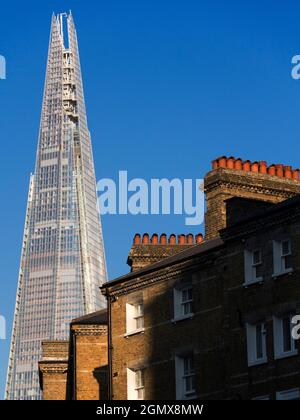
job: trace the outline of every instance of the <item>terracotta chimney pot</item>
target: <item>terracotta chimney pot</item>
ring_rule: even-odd
[[[186,238],[184,234],[180,234],[182,235],[179,235],[178,242],[180,245],[185,245],[186,243]]]
[[[292,178],[292,167],[290,166],[284,166],[284,177],[290,179]]]
[[[282,164],[278,164],[277,166],[276,164],[276,175],[279,177],[283,177],[283,166]]]
[[[276,175],[276,168],[274,164],[273,164],[269,166],[268,169],[268,174],[271,175]]]
[[[176,243],[176,236],[173,234],[171,234],[169,238],[169,244],[171,245],[175,245]]]
[[[228,169],[234,169],[234,159],[233,157],[229,157],[227,160],[227,164],[226,165]]]
[[[133,244],[136,245],[140,245],[141,243],[141,236],[140,234],[136,234],[134,237],[134,239]]]
[[[193,245],[194,243],[194,238],[193,234],[188,234],[187,237],[187,242],[189,245]]]
[[[218,160],[216,159],[217,160],[213,160],[212,163],[212,168],[213,170],[217,169],[219,165],[218,164]]]
[[[242,160],[239,158],[235,160],[234,165],[234,169],[238,170],[242,170],[243,167]]]
[[[198,234],[197,236],[196,234],[196,243],[199,244],[203,242],[203,235],[202,234]]]
[[[250,171],[251,167],[251,162],[248,160],[247,160],[243,162],[243,170],[246,171]]]
[[[267,174],[267,165],[266,161],[260,161],[259,164],[259,172],[262,174]]]
[[[158,236],[157,234],[153,234],[151,240],[151,244],[156,245],[158,244]]]
[[[227,166],[227,158],[224,156],[218,159],[219,167],[224,168],[228,167]]]
[[[145,245],[149,244],[149,234],[145,233],[143,236],[142,241],[143,245]]]
[[[251,165],[251,171],[257,173],[258,173],[259,169],[259,167],[258,162],[253,162]]]
[[[166,245],[167,243],[167,238],[166,234],[161,234],[160,239],[160,244],[162,245]]]

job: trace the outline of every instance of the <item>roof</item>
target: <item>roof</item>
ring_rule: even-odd
[[[272,202],[265,201],[257,198],[252,198],[236,196],[233,196],[225,200],[225,203],[230,202],[252,203],[255,203],[260,205],[266,208],[276,205],[276,203]]]
[[[274,204],[269,207],[265,209],[258,210],[254,212],[242,219],[227,228],[222,229],[221,232],[224,231],[224,232],[231,229],[232,228],[236,228],[237,226],[241,226],[248,223],[258,219],[263,218],[278,212],[283,211],[290,208],[294,206],[299,206],[300,204],[300,194],[297,194],[297,195],[293,197],[283,201],[279,203]]]
[[[71,325],[90,325],[107,324],[107,310],[105,309],[89,314],[85,315],[76,319],[72,320]]]
[[[190,259],[198,255],[208,252],[224,245],[224,241],[218,237],[201,243],[191,247],[170,257],[165,258],[160,261],[146,266],[140,269],[117,278],[113,280],[107,282],[102,285],[101,289],[105,289],[112,286],[122,282],[130,280],[143,275],[149,274],[156,271]]]

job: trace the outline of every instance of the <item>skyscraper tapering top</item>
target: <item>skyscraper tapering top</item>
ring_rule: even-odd
[[[21,259],[6,390],[6,399],[40,399],[37,363],[40,357],[42,340],[66,339],[68,332],[68,325],[71,320],[86,313],[95,311],[105,305],[98,288],[106,279],[106,268],[101,226],[97,205],[96,184],[91,143],[86,116],[76,32],[71,13],[53,16],[52,21],[47,67],[35,172],[31,177]]]

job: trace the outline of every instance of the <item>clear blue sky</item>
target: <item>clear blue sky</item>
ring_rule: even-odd
[[[291,78],[291,56],[300,53],[300,6],[298,1],[269,1],[147,0],[128,0],[16,1],[12,0],[1,5],[0,24],[0,54],[5,56],[7,61],[7,81],[0,80],[1,198],[0,216],[1,230],[0,250],[1,264],[0,314],[6,316],[10,333],[14,304],[29,177],[34,165],[51,14],[72,9],[78,33],[89,124],[92,135],[97,178],[116,178],[119,170],[128,170],[130,178],[201,178],[210,167],[210,160],[224,154],[250,159],[289,164],[300,166],[300,158],[298,154],[300,110],[300,82]],[[106,216],[102,219],[110,280],[127,271],[126,259],[135,231],[189,233],[182,216]],[[3,395],[9,343],[0,340],[0,395]],[[191,230],[196,233],[202,226]]]

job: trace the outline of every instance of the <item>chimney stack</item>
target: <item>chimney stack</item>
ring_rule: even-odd
[[[268,166],[266,161],[257,161],[243,160],[240,158],[222,156],[212,161],[212,170],[206,175],[205,180],[206,206],[207,208],[205,218],[205,239],[210,239],[219,236],[219,231],[226,227],[226,200],[233,197],[238,197],[253,200],[264,201],[270,203],[278,203],[294,196],[300,193],[299,170],[282,164],[272,164]]]
[[[127,264],[131,267],[131,271],[134,271],[148,265],[159,261],[191,247],[203,243],[203,235],[199,234],[195,236],[192,234],[181,234],[177,236],[175,234],[171,234],[168,240],[166,234],[164,233],[159,236],[155,232],[152,236],[150,241],[148,232],[143,234],[144,235],[136,234],[134,237],[132,246],[128,257]]]

